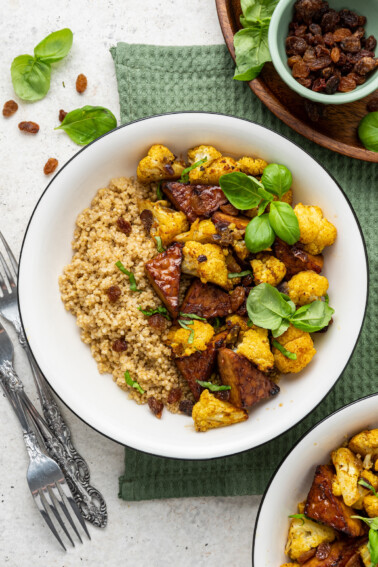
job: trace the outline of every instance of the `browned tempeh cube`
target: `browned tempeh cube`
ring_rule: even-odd
[[[285,264],[287,270],[285,280],[289,280],[294,275],[302,271],[311,270],[315,271],[316,273],[320,273],[323,267],[324,259],[322,255],[315,256],[308,253],[298,244],[291,246],[278,238],[276,238],[273,247],[274,254],[279,260]]]
[[[163,191],[176,208],[184,212],[190,222],[194,222],[198,218],[202,220],[208,218],[222,205],[227,203],[228,201],[220,187],[216,186],[198,185],[188,185],[178,182],[164,182],[161,187]]]
[[[224,317],[236,311],[244,301],[245,295],[244,288],[238,287],[230,294],[222,290],[218,287],[209,283],[204,284],[197,277],[191,285],[187,292],[181,307],[180,312],[195,314],[208,319],[214,317]]]
[[[349,539],[342,541],[337,541],[331,544],[330,545],[329,555],[325,558],[326,553],[316,553],[312,558],[305,562],[301,562],[301,567],[362,567],[362,563],[360,559],[360,555],[358,551],[358,547],[363,542],[360,540]]]

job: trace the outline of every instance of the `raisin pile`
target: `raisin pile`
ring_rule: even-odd
[[[297,0],[294,6],[294,19],[289,25],[289,34],[286,40],[286,52],[288,56],[288,64],[292,71],[292,75],[301,85],[314,91],[332,95],[337,92],[349,92],[365,82],[368,74],[372,72],[378,65],[378,61],[375,57],[375,50],[377,42],[374,36],[365,37],[365,30],[366,18],[346,9],[337,12],[329,7],[328,2],[321,0]]]

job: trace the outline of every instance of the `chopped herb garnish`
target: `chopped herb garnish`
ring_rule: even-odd
[[[161,237],[157,236],[153,238],[156,240],[157,250],[160,254],[161,253],[165,251],[165,249],[162,244],[162,240]]]
[[[293,515],[289,515],[289,518],[297,519],[301,519],[304,525],[304,520],[307,519],[306,515],[304,514],[291,514]]]
[[[228,273],[228,278],[231,279],[235,278],[242,277],[252,274],[252,271],[248,270],[246,270],[239,273]]]
[[[284,356],[292,360],[297,360],[297,354],[289,351],[288,350],[284,348],[284,346],[274,339],[273,338],[272,344],[273,342],[273,346],[279,350]]]
[[[206,319],[195,314],[179,312],[182,317],[199,320],[207,322],[206,321]]]
[[[373,492],[373,493],[377,498],[378,496],[378,495],[374,487],[368,482],[364,479],[360,479],[357,483],[363,486]]]
[[[138,382],[134,381],[131,377],[128,371],[126,371],[124,375],[126,384],[131,387],[135,388],[140,394],[144,394],[145,392]]]
[[[178,319],[178,324],[183,328],[190,331],[190,333],[188,339],[188,344],[192,344],[194,339],[194,329],[190,329],[187,325],[193,325],[194,323],[194,319],[197,320],[206,321],[206,319],[197,315],[193,314],[180,312],[180,315],[185,318],[183,319]]]
[[[213,326],[215,330],[219,329],[221,325],[221,321],[220,317],[215,317],[214,320]]]
[[[196,162],[187,168],[182,171],[181,177],[179,181],[182,183],[187,183],[189,180],[189,172],[196,168],[200,166],[204,163],[207,162],[207,157],[204,158]]]
[[[188,344],[192,344],[194,340],[194,332],[193,328],[190,332],[190,334],[188,340]],[[198,350],[200,349],[195,349]]]
[[[163,315],[166,319],[170,321],[171,320],[169,314],[167,310],[164,306],[159,306],[158,308],[150,310],[143,310],[140,305],[139,307],[138,305],[138,310],[139,310],[146,316],[150,316],[155,314],[159,314]]]
[[[211,383],[211,382],[196,380],[197,383],[204,388],[206,388],[211,391],[214,392],[229,390],[231,389],[231,386],[227,385],[219,385]]]
[[[326,303],[327,304],[329,304],[329,296],[330,295],[326,294],[325,293],[324,300]]]
[[[186,321],[179,319],[178,320],[178,324],[183,328],[187,330],[192,330],[190,329],[189,329],[187,325],[193,325],[194,323],[194,321]]]
[[[162,181],[159,181],[157,187],[156,191],[156,195],[158,200],[162,200],[164,197],[161,187]]]
[[[253,327],[254,323],[249,319],[248,318],[247,325],[249,327]]]
[[[143,292],[139,288],[138,290],[135,278],[132,272],[128,271],[120,261],[117,261],[115,265],[116,265],[118,269],[126,275],[127,275],[129,279],[129,283],[131,291],[139,292]]]

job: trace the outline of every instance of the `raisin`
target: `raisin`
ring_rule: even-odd
[[[147,209],[144,209],[140,214],[140,218],[144,227],[145,231],[147,235],[150,235],[150,230],[152,226],[153,222],[153,215],[151,211]]]
[[[298,78],[296,79],[298,83],[307,88],[310,88],[312,84],[312,79],[310,78]]]
[[[202,254],[197,257],[197,261],[200,263],[206,262],[207,260],[208,259],[206,255],[205,255]]]
[[[325,79],[321,78],[316,78],[312,85],[312,90],[316,92],[321,92],[325,91],[326,86],[326,82]]]
[[[345,51],[352,53],[356,53],[361,50],[361,44],[360,40],[352,35],[352,36],[344,38],[340,43],[341,48]]]
[[[324,107],[321,105],[317,103],[313,102],[309,100],[305,100],[304,105],[305,110],[309,118],[312,122],[317,122],[323,117],[324,113]]]
[[[378,110],[378,98],[377,98],[370,100],[367,105],[367,111],[370,112],[377,112]]]
[[[343,27],[347,27],[351,29],[354,29],[360,26],[364,26],[366,22],[366,18],[362,16],[359,16],[355,13],[347,9],[344,9],[339,12],[340,17],[340,21]]]
[[[148,323],[150,327],[157,331],[161,332],[165,331],[168,323],[167,319],[161,314],[157,313],[148,317]]]
[[[333,94],[338,91],[337,90],[340,82],[340,78],[334,75],[328,79],[326,83],[325,92],[328,94]]]
[[[364,76],[365,75],[372,71],[376,66],[376,61],[374,58],[364,57],[354,65],[354,72]]]
[[[250,274],[248,275],[243,277],[241,282],[244,287],[247,287],[252,286],[253,282],[253,278],[252,274]]]
[[[59,121],[62,122],[66,116],[67,114],[67,112],[62,109],[60,109],[59,114]]]
[[[340,58],[341,52],[339,48],[338,47],[334,47],[331,52],[331,59],[334,63],[338,63],[338,62]]]
[[[341,77],[340,80],[338,88],[339,93],[340,92],[349,92],[355,89],[357,85],[356,84],[355,80],[352,79],[347,77]]]
[[[293,66],[292,73],[293,77],[298,78],[307,78],[310,72],[310,70],[306,63],[303,61],[299,62],[298,62]]]
[[[376,48],[377,42],[377,41],[373,35],[370,35],[365,41],[364,47],[366,50],[374,52]]]
[[[286,38],[286,51],[288,55],[300,55],[304,54],[307,48],[307,44],[305,40],[303,38],[299,38],[294,36],[290,36]]]
[[[161,418],[162,412],[164,408],[164,404],[160,401],[158,401],[155,397],[151,396],[147,400],[148,405],[153,414],[159,419]]]
[[[331,47],[333,46],[335,42],[334,40],[333,33],[329,32],[325,34],[323,38],[325,46]]]
[[[125,220],[123,217],[119,217],[117,220],[117,225],[118,229],[122,232],[127,236],[129,236],[130,235],[132,231],[132,227],[129,221]]]
[[[309,24],[311,23],[313,19],[318,19],[320,15],[324,9],[328,9],[328,4],[322,0],[297,0],[294,6],[296,18],[300,21]]]
[[[309,26],[309,31],[314,35],[321,35],[322,33],[321,27],[318,24],[312,23]]]
[[[194,404],[192,401],[188,400],[182,400],[179,405],[179,410],[180,412],[186,414],[184,415],[192,416],[192,412]]]
[[[20,130],[29,133],[34,134],[38,133],[39,129],[39,125],[37,123],[29,121],[19,122],[18,126]]]
[[[13,115],[18,109],[18,105],[14,100],[10,100],[4,103],[3,110],[2,112],[4,117],[9,117]]]
[[[321,27],[324,33],[331,32],[335,31],[335,30],[337,26],[340,21],[340,18],[339,13],[332,9],[331,9],[323,15],[321,22]]]
[[[330,55],[330,50],[325,47],[321,45],[317,45],[315,48],[315,54],[317,58],[324,57],[329,57]]]
[[[181,388],[177,387],[170,390],[167,401],[170,404],[176,403],[180,400],[182,396],[182,392]]]
[[[107,294],[110,302],[113,303],[115,303],[120,297],[122,293],[120,287],[116,285],[112,286],[110,286],[106,291]]]
[[[45,165],[44,166],[44,171],[45,175],[48,175],[54,172],[58,166],[58,160],[55,158],[49,158]]]
[[[245,299],[246,291],[244,287],[242,286],[237,286],[231,293],[230,297],[232,313],[238,310],[241,306],[243,303]]]
[[[327,80],[331,78],[334,74],[334,70],[333,67],[329,66],[331,67],[327,67],[322,70],[321,73],[322,78],[326,79]]]
[[[304,25],[297,27],[294,34],[297,38],[298,37],[304,38],[306,34],[307,30],[307,26],[305,25]]]
[[[315,53],[315,49],[311,47],[309,47],[306,51],[303,56],[303,61],[307,62],[306,63],[310,62],[315,61],[316,57]]]
[[[217,399],[228,402],[230,398],[230,390],[221,390],[223,391],[214,392],[214,395]]]
[[[220,209],[223,213],[234,216],[238,216],[239,212],[239,210],[230,203],[226,203],[228,204],[222,205],[221,204]]]
[[[332,62],[330,57],[328,56],[321,56],[323,57],[316,58],[314,62],[310,62],[307,64],[311,72],[312,71],[317,71],[329,66]]]
[[[304,38],[305,40],[308,45],[313,45],[314,43],[314,35],[310,33],[309,33],[304,36]]]
[[[315,35],[313,41],[313,45],[324,45],[324,40],[322,35]]]
[[[347,77],[352,79],[355,80],[355,81],[357,85],[361,85],[365,83],[366,81],[366,77],[358,74],[359,73],[352,72],[347,75]]]
[[[347,37],[350,37],[352,34],[351,30],[347,28],[338,28],[333,34],[333,38],[335,42],[339,42],[343,40]]]
[[[364,38],[365,33],[365,29],[363,28],[359,28],[353,33],[353,37],[355,37],[361,40]]]
[[[122,352],[127,350],[127,344],[125,340],[123,339],[118,339],[112,343],[112,350],[114,350],[116,352]]]
[[[76,80],[76,91],[81,94],[86,90],[87,86],[87,79],[85,75],[83,74],[79,74]]]
[[[328,543],[322,542],[318,547],[316,551],[316,555],[315,555],[318,560],[323,560],[327,559],[330,554],[331,550],[331,546],[330,543]]]

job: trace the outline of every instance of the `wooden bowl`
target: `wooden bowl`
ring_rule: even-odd
[[[378,98],[378,90],[366,97],[357,101],[343,105],[330,105],[324,106],[324,115],[316,123],[310,119],[305,106],[305,99],[289,88],[279,76],[272,63],[266,63],[260,75],[249,83],[250,88],[267,107],[280,119],[294,130],[316,143],[331,150],[347,156],[366,161],[378,162],[378,153],[367,150],[363,147],[357,135],[357,131],[360,120],[367,114],[367,103],[371,100]],[[217,11],[224,38],[231,55],[235,61],[235,53],[233,43],[234,34],[241,28],[240,19],[241,11],[240,0],[216,0]]]

